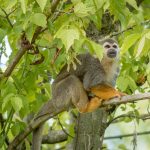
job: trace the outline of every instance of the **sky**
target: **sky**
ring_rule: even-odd
[[[12,50],[11,50],[8,40],[7,35],[4,40],[5,40],[6,46],[6,53],[8,57],[5,57],[5,55],[2,55],[0,63],[0,68],[4,69],[5,67],[6,69],[6,63],[9,57],[9,55],[10,55]]]

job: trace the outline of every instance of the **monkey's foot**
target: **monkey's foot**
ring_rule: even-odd
[[[102,103],[102,99],[101,99],[97,97],[92,97],[94,98],[91,98],[89,102],[86,106],[86,107],[80,110],[81,113],[87,112],[91,112],[95,110],[99,107],[100,107],[101,103]]]
[[[101,85],[91,88],[91,92],[98,97],[104,100],[106,100],[117,97],[122,98],[120,97],[125,95],[125,94],[118,91],[112,87],[108,85]]]

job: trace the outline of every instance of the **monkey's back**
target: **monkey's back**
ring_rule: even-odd
[[[100,83],[105,82],[105,73],[104,69],[99,60],[99,59],[94,57],[88,53],[84,54],[81,54],[77,56],[77,59],[82,63],[80,64],[77,62],[75,62],[77,66],[76,65],[76,69],[73,69],[73,67],[71,64],[69,72],[68,70],[67,72],[67,65],[66,65],[62,68],[60,72],[57,76],[54,82],[54,84],[65,78],[70,75],[74,75],[79,78],[82,83],[83,81],[83,84],[85,88],[89,88],[89,86],[93,86]]]

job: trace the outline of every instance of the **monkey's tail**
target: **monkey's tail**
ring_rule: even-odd
[[[28,128],[25,128],[23,132],[22,132],[14,138],[14,139],[9,145],[7,149],[10,150],[16,150],[17,147],[31,132],[35,130],[35,134],[36,132],[36,130],[34,129],[38,129],[38,127],[42,125],[44,122],[53,117],[61,112],[63,112],[66,108],[63,107],[65,106],[59,107],[59,109],[56,108],[54,104],[54,101],[53,100],[49,100],[46,104],[45,103],[41,110],[38,114],[37,117],[35,117],[27,127]],[[37,132],[41,133],[39,131],[37,130]],[[36,150],[38,150],[37,148]]]
[[[43,124],[37,128],[33,131],[32,144],[32,150],[40,150],[41,148],[42,138]]]

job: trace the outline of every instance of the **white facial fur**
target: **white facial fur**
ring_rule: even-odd
[[[107,76],[106,75],[106,79],[108,83],[112,81],[112,80],[116,74],[116,69],[118,66],[118,61],[119,55],[118,57],[119,48],[117,44],[118,43],[113,42],[115,43],[104,42],[106,43],[103,44],[104,52],[103,58],[101,62],[103,66]],[[116,57],[111,58],[107,56],[107,54],[108,50],[112,50],[110,49],[115,49],[115,50],[117,53]]]
[[[108,50],[113,49],[115,49],[117,53],[117,56],[118,56],[119,48],[117,44],[118,43],[112,43],[106,42],[103,44],[104,51],[104,55],[105,59],[107,57],[107,59],[111,59],[110,60],[111,62],[114,58],[115,59],[119,57],[111,58],[108,57],[107,54]]]

